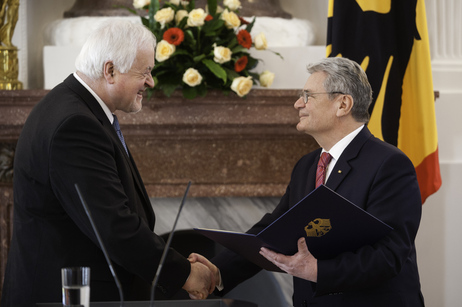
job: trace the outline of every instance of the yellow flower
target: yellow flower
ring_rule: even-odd
[[[136,9],[140,9],[144,7],[145,6],[150,4],[150,0],[134,0],[133,3],[134,8]]]
[[[272,84],[274,80],[275,76],[275,74],[267,70],[266,70],[260,74],[259,79],[260,85],[264,87],[270,87]]]
[[[178,10],[176,13],[175,17],[175,21],[177,25],[180,23],[183,18],[188,16],[188,12],[185,10]]]
[[[155,57],[158,62],[162,62],[170,58],[170,56],[174,53],[176,49],[175,45],[171,44],[164,40],[162,40],[157,44]]]
[[[213,45],[214,49],[214,61],[220,64],[226,63],[227,62],[231,60],[232,51],[229,48],[221,46],[216,46],[216,44]]]
[[[199,85],[202,81],[202,76],[197,70],[193,68],[188,68],[183,75],[183,79],[182,77],[183,82],[192,87]]]
[[[227,9],[225,9],[222,14],[221,17],[225,22],[225,26],[229,29],[236,28],[240,26],[241,24],[241,22],[238,16],[233,12],[231,12]]]
[[[154,14],[154,19],[161,24],[161,25],[162,30],[165,26],[165,24],[170,22],[173,20],[175,12],[174,11],[171,7],[167,7],[157,11],[155,15]]]
[[[189,14],[187,22],[187,25],[191,27],[198,27],[204,25],[204,21],[207,15],[203,9],[201,8],[197,9],[193,9]]]
[[[241,2],[238,0],[224,0],[223,3],[223,5],[229,8],[230,10],[235,11],[241,8]]]
[[[266,50],[268,45],[267,42],[266,37],[262,31],[260,34],[255,37],[253,41],[254,41],[254,45],[257,50]]]
[[[247,95],[250,91],[252,87],[253,83],[251,76],[245,77],[241,77],[234,78],[231,86],[231,90],[233,90],[240,97]]]

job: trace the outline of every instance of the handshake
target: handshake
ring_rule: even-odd
[[[188,258],[191,264],[191,271],[189,276],[182,288],[188,292],[191,299],[205,299],[214,291],[215,287],[221,283],[219,270],[215,265],[211,263],[208,259],[201,255],[195,253],[191,253]]]

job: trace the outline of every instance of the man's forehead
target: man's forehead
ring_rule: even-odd
[[[324,88],[324,82],[326,78],[326,74],[323,72],[313,72],[308,78],[305,84],[304,89],[304,90],[311,91],[322,89]]]

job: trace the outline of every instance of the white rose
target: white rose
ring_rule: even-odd
[[[155,15],[154,14],[154,19],[161,24],[161,28],[163,29],[164,28],[166,23],[171,22],[174,18],[174,14],[175,14],[174,10],[170,7],[168,7],[157,11]]]
[[[164,40],[162,40],[157,44],[155,57],[158,62],[162,62],[170,58],[170,56],[174,53],[176,49],[175,45],[171,44]]]
[[[192,68],[188,68],[183,75],[183,82],[190,86],[191,87],[197,86],[197,85],[201,84],[203,78],[199,72],[196,69]]]
[[[240,76],[234,79],[231,85],[231,89],[235,92],[236,92],[238,96],[242,97],[248,94],[250,91],[252,87],[253,83],[251,76],[245,77]]]
[[[274,80],[275,76],[275,74],[269,71],[266,70],[260,74],[259,79],[260,85],[264,87],[270,87],[272,84]]]
[[[136,9],[140,9],[144,7],[145,6],[150,4],[150,0],[134,0],[133,3],[134,8]]]
[[[229,8],[230,10],[235,11],[241,8],[241,2],[238,0],[224,0],[223,3],[223,5]]]
[[[188,16],[188,12],[185,10],[178,10],[176,13],[175,17],[175,21],[177,25],[180,23],[183,18]]]
[[[207,15],[203,9],[201,8],[197,9],[195,9],[190,12],[188,18],[187,25],[191,27],[198,27],[204,25],[204,21]]]
[[[232,51],[229,48],[221,46],[216,46],[216,44],[214,44],[214,61],[220,64],[222,64],[231,60]]]
[[[255,48],[258,50],[263,50],[267,49],[267,42],[266,37],[263,32],[262,32],[253,39]]]
[[[229,29],[236,28],[240,26],[241,24],[239,17],[233,12],[231,12],[227,9],[225,9],[222,14],[221,17],[225,22],[225,26]]]

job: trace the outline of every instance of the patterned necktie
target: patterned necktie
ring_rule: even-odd
[[[124,138],[120,128],[118,119],[117,119],[116,115],[113,115],[114,119],[113,126],[116,131],[117,134],[127,154],[128,154],[128,152]]]
[[[332,157],[329,153],[325,152],[323,152],[320,158],[317,166],[316,179],[316,188],[325,183],[326,175],[326,169],[332,158]]]

